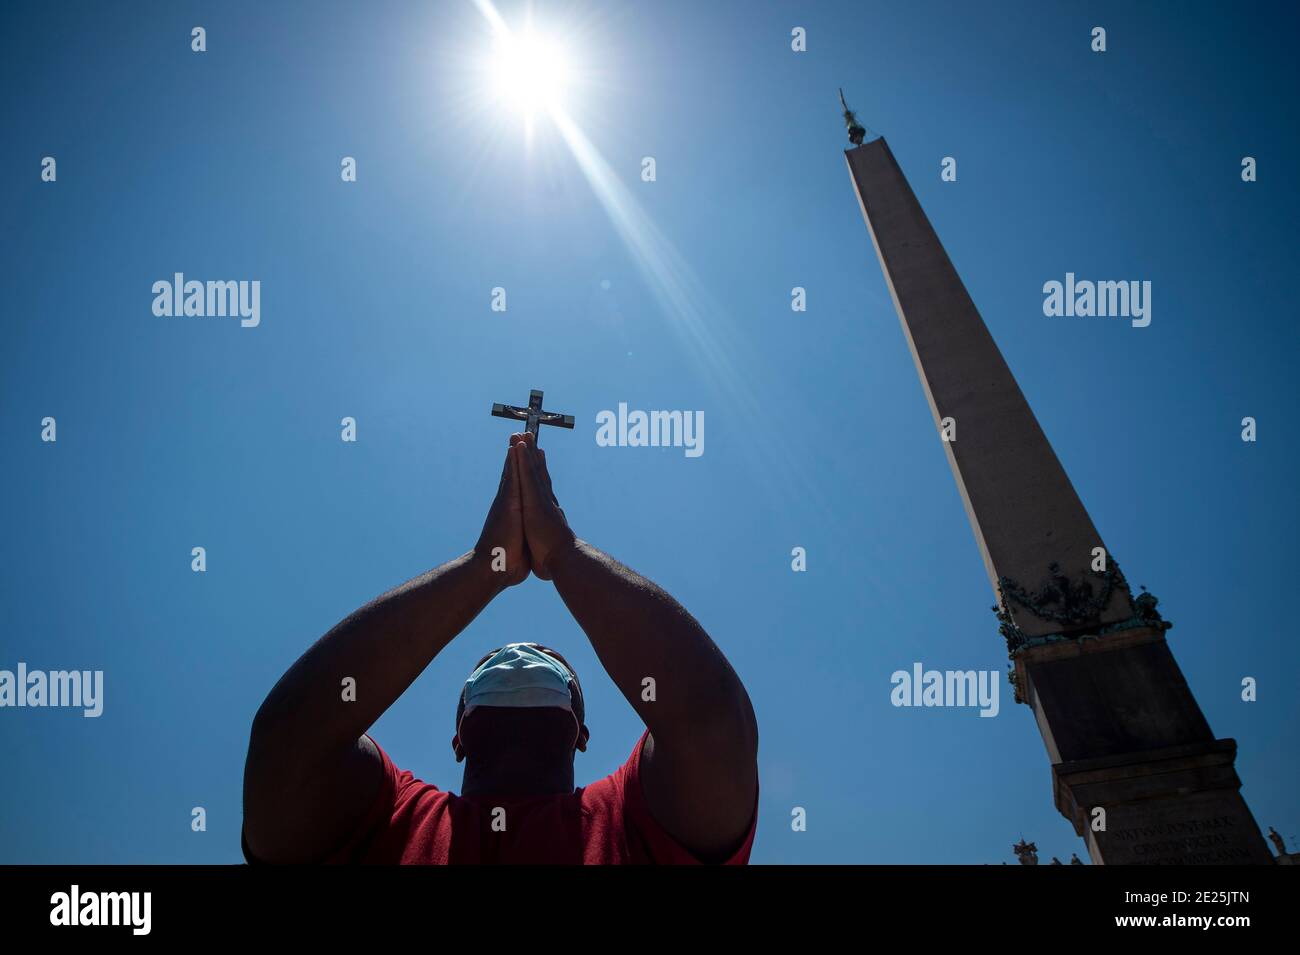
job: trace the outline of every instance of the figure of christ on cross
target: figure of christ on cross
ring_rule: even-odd
[[[556,498],[545,458],[531,432],[511,434],[501,479],[479,539],[471,550],[379,597],[339,623],[300,657],[270,692],[253,721],[245,769],[243,851],[249,862],[528,863],[745,863],[754,835],[758,793],[756,720],[746,690],[722,653],[694,618],[664,590],[574,535]],[[420,781],[396,766],[366,731],[490,601],[531,576],[553,583],[605,670],[647,727],[625,765],[586,787],[574,787],[574,759],[590,739],[581,685],[565,658],[524,632],[515,641],[486,654],[468,677],[457,703],[452,749],[465,766],[459,795]]]
[[[532,389],[530,393],[530,400],[528,406],[523,408],[494,402],[491,413],[494,416],[526,421],[525,433],[533,435],[535,442],[539,440],[540,425],[544,424],[573,429],[575,423],[574,416],[544,411],[542,408],[543,394],[542,390]]]

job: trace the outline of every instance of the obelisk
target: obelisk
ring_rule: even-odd
[[[845,122],[858,145],[846,151],[849,172],[997,600],[996,612],[1014,664],[1015,698],[1031,707],[1050,758],[1055,804],[1085,840],[1094,863],[1203,864],[1272,862],[1262,836],[1239,791],[1233,739],[1216,740],[1172,655],[1153,595],[1131,593],[883,137],[862,144],[863,130],[845,106]]]

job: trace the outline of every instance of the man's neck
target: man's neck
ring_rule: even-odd
[[[568,794],[574,791],[573,761],[539,764],[533,760],[506,757],[489,761],[467,759],[460,793],[467,797],[492,796],[519,796],[557,794]]]

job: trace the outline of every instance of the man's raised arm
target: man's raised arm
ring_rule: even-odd
[[[552,580],[568,608],[588,636],[604,668],[651,731],[642,753],[642,783],[647,802],[658,823],[684,846],[706,861],[728,858],[746,835],[754,815],[757,790],[757,724],[748,695],[726,658],[695,619],[665,590],[573,535],[553,493],[544,455],[528,435],[511,453],[519,455],[525,532],[535,575]],[[646,678],[654,679],[654,701],[643,699]]]
[[[305,652],[269,693],[253,721],[244,778],[245,838],[255,859],[273,862],[314,861],[328,853],[353,829],[375,797],[381,783],[379,754],[364,734],[435,657],[503,588],[526,579],[530,565],[522,534],[521,507],[515,458],[508,453],[497,495],[475,549],[388,592],[346,618]],[[354,680],[355,701],[344,701],[343,690],[345,679]]]

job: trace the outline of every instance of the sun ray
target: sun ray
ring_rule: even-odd
[[[558,44],[552,46],[529,24],[514,34],[489,0],[473,0],[491,26],[497,55],[492,72],[507,91],[518,84],[521,72],[555,70],[564,74],[560,91],[553,82],[543,104],[532,94],[521,98],[528,120],[540,115],[549,118],[588,183],[651,292],[670,329],[680,340],[705,381],[715,384],[731,407],[725,410],[732,420],[743,420],[763,406],[751,377],[741,374],[738,368],[761,368],[754,351],[669,238],[661,231],[575,120],[559,94],[576,72]],[[741,441],[741,452],[750,457],[752,474],[768,483],[827,509],[829,504],[806,469],[797,468],[769,432],[759,439]],[[500,57],[518,56],[519,65],[503,66]],[[521,47],[521,36],[534,46]]]

